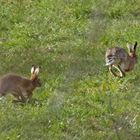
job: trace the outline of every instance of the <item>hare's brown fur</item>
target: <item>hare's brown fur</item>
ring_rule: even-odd
[[[107,49],[105,56],[106,65],[109,67],[109,71],[115,76],[119,76],[117,74],[113,72],[112,67],[114,67],[119,70],[120,74],[119,78],[120,77],[122,77],[126,74],[124,73],[132,70],[133,70],[134,66],[135,65],[137,61],[136,50],[137,42],[133,45],[127,45],[128,49],[128,54],[123,48],[117,47]]]
[[[18,101],[22,101],[23,102],[27,100],[25,99],[31,98],[33,90],[37,87],[41,86],[41,83],[39,78],[38,77],[38,73],[35,72],[35,67],[32,67],[31,76],[31,78],[29,79],[25,78],[21,76],[19,76],[15,74],[8,74],[3,76],[0,80],[0,96],[4,96],[8,94],[9,93],[16,97]]]

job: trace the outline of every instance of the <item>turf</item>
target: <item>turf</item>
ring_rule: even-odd
[[[0,140],[97,140],[136,140],[140,139],[140,87],[139,57],[138,62],[132,72],[127,73],[125,78],[115,78],[110,75],[104,61],[105,50],[109,47],[120,46],[126,49],[126,43],[133,43],[137,41],[139,45],[140,37],[140,0],[122,0],[118,1],[114,0],[110,1],[96,0],[23,0],[1,0],[0,3],[0,66],[0,76],[10,72],[29,77],[31,65],[34,64],[41,66],[40,73],[40,78],[42,82],[42,87],[35,90],[32,102],[23,104],[12,104],[13,96],[6,96],[0,103]],[[139,56],[140,50],[138,45],[137,54]]]

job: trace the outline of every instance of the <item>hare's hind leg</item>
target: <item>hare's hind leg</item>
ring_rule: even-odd
[[[19,95],[15,94],[12,95],[17,99],[13,99],[13,103],[21,102],[21,99]]]
[[[109,71],[112,75],[116,77],[117,75],[117,74],[113,72],[112,67],[112,65],[109,66]]]
[[[125,75],[125,74],[121,69],[119,65],[118,66],[114,65],[110,65],[109,68],[110,73],[114,76],[117,77],[124,77]],[[119,74],[117,74],[112,70],[112,66],[113,67],[119,71]]]
[[[117,69],[119,72],[119,74],[116,74],[116,76],[121,77],[121,78],[125,76],[125,74],[121,69],[119,65],[115,66],[117,65],[113,65],[113,67]]]
[[[16,89],[13,94],[13,95],[17,100],[15,101],[20,102],[25,102],[26,100],[26,99],[23,95],[20,89]]]
[[[122,70],[120,66],[118,64],[118,68],[120,73],[120,77],[125,77],[125,72],[123,71]]]

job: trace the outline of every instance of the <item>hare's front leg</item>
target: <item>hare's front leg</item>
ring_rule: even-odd
[[[27,102],[31,100],[32,96],[32,92],[31,91],[27,91],[23,88],[21,88],[22,94],[22,96],[23,94],[26,101]]]
[[[28,101],[31,101],[32,95],[33,95],[32,92],[28,92],[28,98],[27,96]]]

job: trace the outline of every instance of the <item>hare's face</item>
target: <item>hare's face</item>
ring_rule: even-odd
[[[41,87],[42,83],[41,85],[41,81],[37,76],[33,81],[34,86],[37,87]]]

